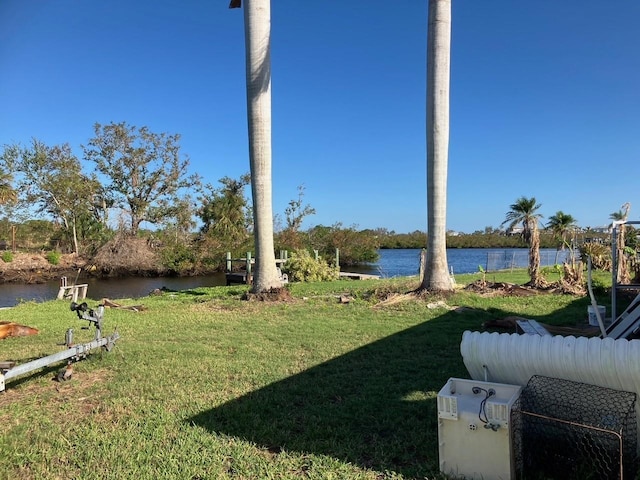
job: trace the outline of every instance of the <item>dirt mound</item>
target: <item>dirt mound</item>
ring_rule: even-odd
[[[253,293],[249,292],[244,295],[243,299],[251,301],[285,302],[294,301],[289,290],[285,288],[273,288],[268,291],[260,293]]]
[[[470,291],[485,296],[529,296],[543,293],[552,294],[586,295],[586,291],[584,285],[570,281],[564,280],[552,283],[547,283],[544,287],[536,288],[526,285],[519,285],[503,282],[489,282],[481,280],[477,280],[465,286],[465,290]]]
[[[26,253],[16,252],[11,254],[11,261],[0,260],[0,283],[40,283],[66,276],[71,277],[76,274],[78,269],[84,267],[86,261],[82,258],[74,254],[63,254],[58,257],[56,265],[50,262],[43,253]]]
[[[465,290],[480,294],[487,296],[531,296],[540,293],[540,290],[514,284],[503,282],[487,282],[482,280],[478,280],[471,283],[465,287]]]
[[[88,270],[94,274],[110,276],[127,275],[160,275],[165,273],[157,254],[146,239],[126,236],[118,236],[101,247],[91,261],[91,265]]]

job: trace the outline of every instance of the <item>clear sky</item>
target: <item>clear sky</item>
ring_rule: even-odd
[[[626,202],[631,202],[630,219],[640,219],[640,2],[636,0],[453,0],[452,25],[451,120],[448,195],[448,229],[467,232],[500,226],[510,205],[520,196],[537,197],[545,220],[559,210],[573,215],[581,226],[601,226]],[[190,168],[212,183],[225,176],[236,178],[249,170],[247,140],[243,21],[241,9],[228,10],[228,0],[0,0],[0,144],[29,142],[33,136],[51,146],[68,142],[81,159],[83,145],[92,137],[94,123],[125,122],[157,132],[180,133],[182,152],[190,158]],[[304,200],[318,211],[302,227],[339,223],[361,229],[382,227],[400,233],[426,229],[426,130],[425,119],[427,0],[273,0],[272,9],[273,170],[274,212],[281,215],[301,184],[306,188]]]

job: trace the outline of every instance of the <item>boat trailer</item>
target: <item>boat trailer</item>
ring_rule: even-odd
[[[102,347],[107,351],[111,351],[117,341],[120,337],[117,331],[106,337],[102,337],[102,325],[104,313],[104,306],[100,305],[95,309],[89,309],[86,302],[79,304],[72,302],[70,307],[71,311],[76,312],[79,319],[88,321],[90,325],[80,328],[88,330],[92,324],[96,328],[94,340],[88,343],[73,345],[73,329],[67,329],[65,336],[65,342],[66,350],[18,365],[13,362],[0,362],[0,392],[5,391],[5,382],[16,377],[67,359],[69,365],[73,362],[86,358],[90,351],[97,348]]]

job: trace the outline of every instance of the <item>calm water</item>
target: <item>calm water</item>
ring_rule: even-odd
[[[132,278],[111,279],[79,278],[76,284],[88,284],[88,297],[97,300],[104,298],[116,299],[121,298],[136,298],[146,296],[155,289],[164,287],[174,290],[183,290],[205,286],[220,286],[226,284],[224,273],[194,277]],[[23,301],[45,301],[57,298],[60,283],[57,279],[43,284],[0,284],[0,306],[12,306]],[[68,285],[74,283],[75,278],[68,277]]]
[[[493,271],[514,268],[528,267],[528,248],[514,248],[512,249],[447,249],[447,258],[450,270],[455,274],[471,273],[478,272],[480,266],[486,271]],[[420,249],[395,249],[391,250],[380,250],[380,259],[376,264],[345,268],[350,271],[375,274],[385,277],[405,276],[418,275],[419,271]],[[567,252],[558,252],[554,249],[540,249],[541,266],[552,265],[556,263],[556,255],[558,255],[557,262],[562,262],[567,256]]]
[[[225,278],[223,273],[212,275],[195,277],[133,278],[111,279],[80,278],[76,283],[88,283],[88,298],[96,300],[107,298],[113,299],[124,298],[136,298],[145,296],[155,289],[164,287],[175,290],[183,290],[205,286],[218,286],[225,285]],[[526,267],[528,262],[527,249],[449,249],[447,255],[450,268],[455,274],[478,272],[479,265],[488,271],[518,267]],[[375,264],[347,268],[343,270],[380,275],[384,277],[409,276],[418,274],[420,249],[380,250],[380,260]],[[0,306],[12,306],[22,301],[44,301],[56,298],[59,287],[59,280],[39,284],[0,284]],[[551,265],[556,262],[556,249],[541,249],[541,265]],[[566,254],[561,251],[562,255],[558,261],[562,261]],[[69,278],[70,284],[76,279]]]

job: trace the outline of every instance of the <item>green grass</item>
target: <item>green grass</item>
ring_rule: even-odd
[[[0,399],[0,479],[305,479],[389,479],[442,478],[438,469],[436,394],[450,377],[469,378],[458,350],[463,330],[480,330],[485,320],[518,314],[548,323],[570,325],[586,322],[587,297],[548,295],[485,298],[462,290],[447,298],[380,304],[380,300],[396,292],[405,292],[417,286],[415,278],[379,281],[347,281],[289,285],[294,301],[285,303],[249,302],[241,299],[245,286],[205,288],[135,300],[119,300],[123,305],[145,304],[145,311],[106,310],[105,334],[116,328],[122,337],[112,352],[97,352],[75,366],[72,380],[62,383],[51,381],[60,364],[9,382]],[[93,332],[79,329],[83,325],[69,309],[68,302],[54,301],[40,304],[26,303],[0,313],[0,320],[10,320],[40,329],[40,335],[0,340],[0,359],[21,362],[60,351],[66,328],[74,327],[76,343],[92,340]],[[437,300],[466,309],[431,308]],[[458,276],[458,284],[476,280],[480,275]],[[339,303],[338,295],[350,296],[350,303]]]

